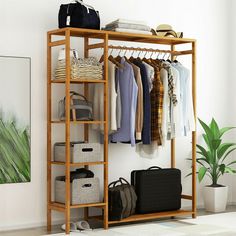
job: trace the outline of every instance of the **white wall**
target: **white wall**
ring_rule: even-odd
[[[49,1],[43,0],[39,1],[25,0],[0,0],[0,7],[1,11],[0,20],[1,35],[0,40],[0,55],[7,55],[28,56],[32,58],[32,177],[31,183],[0,185],[0,229],[38,225],[45,224],[46,220],[46,32],[57,27],[57,14],[60,3],[65,2],[53,0]],[[229,47],[227,43],[228,35],[228,1],[214,0],[196,1],[192,0],[166,1],[154,0],[138,1],[132,0],[108,1],[102,0],[96,1],[90,0],[86,1],[100,11],[102,25],[118,18],[127,18],[147,21],[150,26],[154,27],[162,23],[169,23],[178,31],[183,31],[185,37],[196,38],[198,42],[197,57],[197,73],[198,79],[197,90],[198,116],[207,121],[213,116],[223,125],[228,125],[230,118],[229,99],[226,95],[231,92],[227,82],[229,77],[227,60],[220,60],[228,57]],[[144,158],[128,145],[111,144],[109,148],[109,175],[110,181],[120,176],[128,178],[131,170],[139,168],[144,168],[154,165],[165,166],[169,165],[170,150],[168,146],[158,152],[153,160]],[[189,172],[189,166],[185,159],[190,155],[190,138],[177,140],[177,165],[183,168],[183,176]],[[184,191],[189,192],[191,179],[183,179]],[[201,191],[201,184],[198,188],[198,204],[202,206]],[[230,185],[230,178],[222,181]],[[57,220],[62,215],[57,215]],[[231,202],[232,196],[231,190],[230,197]]]
[[[234,9],[236,9],[236,2],[232,0],[230,2],[230,26],[231,30],[229,32],[229,36],[228,41],[230,45],[230,52],[231,52],[228,58],[230,70],[229,83],[231,86],[231,91],[229,99],[230,99],[232,105],[232,109],[230,111],[229,117],[231,121],[231,124],[235,124],[235,120],[236,104],[235,96],[236,82],[236,69],[235,65],[236,61],[236,46],[235,48],[236,33],[234,29],[236,28],[236,18],[235,14]],[[236,187],[235,189],[236,183],[236,175],[232,176],[232,183],[233,195],[232,202],[236,204]],[[235,131],[233,132],[232,133],[232,138],[236,143],[236,131]],[[233,158],[235,161],[236,157],[236,153],[234,153]]]

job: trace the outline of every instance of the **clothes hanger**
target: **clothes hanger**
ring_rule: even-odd
[[[130,62],[132,63],[135,58],[134,59],[133,55],[135,51],[133,50],[129,59]]]
[[[132,64],[132,62],[125,56],[127,52],[127,48],[124,53],[124,54],[123,58],[124,57],[126,61],[127,62],[130,64]]]
[[[122,58],[120,55],[120,54],[122,50],[121,48],[118,54],[114,59],[118,62],[120,63],[121,62],[121,58]]]
[[[166,61],[170,63],[172,63],[172,61],[170,59],[171,53],[169,53],[168,59]]]
[[[137,60],[142,61],[140,57],[141,51],[142,53],[141,47],[140,49],[139,47],[140,51],[138,55]]]
[[[172,62],[177,63],[178,63],[177,56],[175,56],[175,60]]]
[[[108,58],[108,60],[112,62],[114,65],[115,63],[115,66],[119,68],[123,68],[123,65],[122,65],[114,59],[115,58],[111,55],[113,51],[113,49],[112,49]]]

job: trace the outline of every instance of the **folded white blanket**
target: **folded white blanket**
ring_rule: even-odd
[[[152,35],[152,33],[147,31],[138,30],[130,29],[120,28],[116,28],[113,30],[111,31],[120,32],[124,32],[136,34],[139,34]]]
[[[106,25],[105,29],[108,30],[112,30],[116,28],[134,29],[136,30],[151,31],[151,28],[149,26],[145,25],[132,24],[124,23],[116,23],[112,24]]]
[[[143,25],[147,25],[145,21],[141,21],[131,20],[119,18],[119,19],[116,20],[106,25],[106,26],[111,24],[120,23],[130,24]]]

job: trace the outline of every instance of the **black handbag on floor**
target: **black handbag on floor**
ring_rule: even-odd
[[[58,16],[59,28],[70,27],[82,28],[93,29],[100,29],[100,21],[99,12],[94,9],[93,7],[88,5],[84,3],[80,0],[76,0],[75,2],[68,4],[61,4]]]
[[[136,206],[136,212],[144,214],[145,213],[152,213],[156,212],[177,210],[181,208],[181,195],[182,191],[181,180],[181,172],[179,169],[171,168],[162,169],[159,167],[154,166],[146,170],[136,170],[132,171],[131,176],[131,183],[135,188],[136,193],[138,198]]]
[[[123,178],[118,178],[120,179],[109,184],[108,189],[108,198],[109,204],[108,202],[109,216],[109,220],[120,220],[126,218],[135,213],[135,212],[137,197],[133,187]]]

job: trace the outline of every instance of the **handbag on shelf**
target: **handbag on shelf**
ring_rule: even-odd
[[[181,195],[182,191],[181,178],[181,170],[174,168],[162,168],[154,166],[146,170],[135,170],[131,172],[131,184],[134,186],[138,199],[137,201],[136,212],[140,214],[168,211],[177,210],[181,208]]]
[[[81,0],[76,0],[68,4],[62,4],[59,11],[58,18],[59,28],[70,27],[82,28],[93,29],[100,29],[100,21],[99,12],[94,9],[93,7],[86,4]]]
[[[137,197],[133,186],[128,183],[128,181],[123,178],[118,178],[120,179],[109,184],[108,189],[108,196],[109,220],[120,220],[129,217],[129,216],[134,214],[135,212]]]
[[[86,97],[80,94],[73,91],[71,91],[70,94],[70,99],[71,103],[70,108],[70,120],[74,121],[81,120],[93,120],[93,108],[92,103],[87,100]],[[58,114],[60,120],[65,120],[65,102],[66,98],[64,97],[65,98],[59,101]]]

